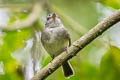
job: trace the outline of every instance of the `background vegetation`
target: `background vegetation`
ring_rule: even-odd
[[[39,33],[44,27],[44,26],[46,19],[46,15],[51,12],[53,12],[57,13],[60,17],[63,23],[67,29],[70,33],[72,41],[73,42],[78,39],[85,33],[93,27],[99,22],[120,8],[120,1],[118,0],[46,0],[41,10],[38,18],[34,23],[34,24],[27,28],[20,29],[14,30],[8,31],[10,30],[2,30],[1,27],[8,26],[13,27],[9,25],[20,23],[26,19],[32,11],[32,9],[37,1],[38,0],[0,0],[0,80],[24,80],[22,79],[30,80],[30,78],[34,75],[35,69],[39,70],[40,69],[49,63],[51,59],[50,57],[40,44],[38,36],[40,35]],[[108,30],[101,36],[95,40],[81,51],[77,56],[70,60],[75,72],[74,76],[68,79],[64,78],[61,68],[60,68],[47,78],[46,80],[120,80],[120,30],[120,23],[117,23],[115,26]]]

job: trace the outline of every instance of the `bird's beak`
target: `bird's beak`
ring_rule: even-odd
[[[53,13],[52,17],[55,23],[56,16],[56,15],[57,14]]]
[[[55,19],[56,18],[56,14],[54,13],[53,12],[52,18]]]

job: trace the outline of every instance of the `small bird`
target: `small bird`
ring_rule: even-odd
[[[70,36],[68,32],[64,27],[64,26],[61,21],[59,17],[56,13],[52,13],[48,14],[46,23],[45,24],[45,29],[42,31],[41,36],[41,40],[42,44],[47,52],[49,53],[52,58],[53,59],[60,54],[65,50],[67,49],[67,47],[71,45],[71,40]],[[72,67],[69,62],[70,61],[67,61],[63,63],[62,66],[64,74],[65,77],[69,77],[73,75],[74,72],[73,71]]]

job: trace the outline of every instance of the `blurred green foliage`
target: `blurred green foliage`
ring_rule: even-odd
[[[3,62],[3,66],[0,70],[3,70],[3,74],[0,72],[0,80],[23,80],[23,75],[21,75],[19,71],[18,72],[20,65],[21,67],[22,63],[19,63],[12,55],[13,52],[19,49],[22,49],[26,47],[27,40],[31,38],[33,38],[34,30],[37,29],[37,31],[38,31],[44,28],[45,18],[46,15],[50,12],[56,12],[60,17],[63,23],[67,29],[70,33],[72,40],[72,42],[78,39],[86,32],[93,27],[98,23],[100,18],[103,18],[104,14],[101,13],[106,11],[102,8],[108,8],[108,6],[113,8],[117,10],[120,6],[120,1],[118,0],[97,0],[98,2],[95,0],[46,0],[46,4],[43,8],[41,12],[39,20],[34,24],[32,28],[30,26],[30,28],[12,31],[0,31],[0,66],[1,66]],[[75,75],[68,79],[64,78],[61,68],[60,68],[47,78],[46,80],[120,80],[120,53],[120,49],[116,46],[111,45],[109,41],[105,43],[104,40],[106,37],[107,33],[103,34],[100,38],[95,40],[82,50],[77,56],[70,60],[75,72]],[[19,22],[23,21],[28,17],[29,13],[29,12],[25,13],[23,8],[21,12],[16,12],[11,9],[9,10],[11,10],[8,23],[5,24],[10,25],[11,25],[17,22]],[[32,4],[33,0],[0,0],[1,4],[5,3],[14,5],[19,3],[22,4],[24,3],[26,7],[28,2]],[[49,63],[51,59],[49,55],[47,53],[44,57],[41,62],[41,66],[42,68]],[[97,8],[101,6],[103,6],[102,7],[101,11]],[[107,49],[105,45],[109,46],[109,49],[107,46]],[[20,8],[16,8],[16,10],[18,9]],[[99,3],[100,5],[97,4]],[[107,5],[105,6],[102,5]]]
[[[21,4],[26,3],[30,3],[35,1],[37,0],[0,0],[1,5],[2,3],[7,4],[11,4],[9,3],[13,4],[17,4],[16,3],[20,4],[23,3]]]
[[[25,40],[29,39],[31,36],[31,29],[23,29],[21,30],[14,31],[10,31],[2,32],[5,34],[1,37],[0,38],[1,43],[2,41],[2,45],[0,45],[0,61],[2,61],[4,65],[4,72],[5,74],[0,75],[0,80],[17,80],[15,79],[19,80],[23,80],[23,75],[22,77],[18,71],[19,65],[21,65],[21,64],[17,62],[17,60],[12,57],[11,53],[15,51],[17,49],[22,48],[24,47],[26,43]],[[10,20],[8,24],[9,25],[13,24],[16,20],[24,20],[27,16],[26,14],[20,13],[22,14],[12,16],[11,15]]]
[[[103,58],[101,62],[100,71],[101,71],[100,74],[100,79],[105,80],[120,80],[120,69],[119,68],[120,60],[119,55],[120,57],[120,49],[119,49],[114,46],[110,46],[110,48],[107,53],[103,56]]]
[[[101,3],[107,6],[109,6],[113,8],[118,9],[120,8],[120,1],[118,0],[99,0]]]

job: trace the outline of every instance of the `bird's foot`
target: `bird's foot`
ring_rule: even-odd
[[[68,48],[66,48],[63,50],[67,52],[65,53],[68,53]]]

